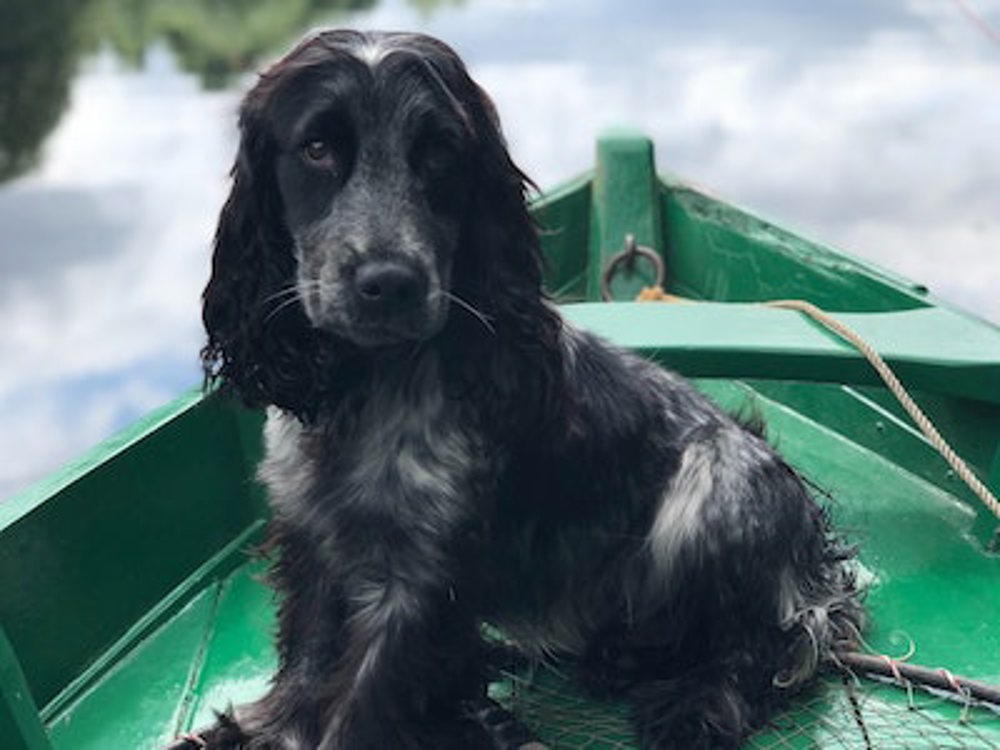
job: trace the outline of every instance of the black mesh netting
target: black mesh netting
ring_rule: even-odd
[[[836,678],[829,679],[811,696],[803,697],[745,744],[749,750],[866,750],[879,748],[886,750],[1000,750],[1000,715],[986,708],[870,680],[852,681],[846,685]],[[632,750],[635,746],[624,708],[589,701],[574,690],[568,680],[552,669],[539,667],[494,685],[494,697],[513,711],[553,750]]]

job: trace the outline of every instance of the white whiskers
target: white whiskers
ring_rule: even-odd
[[[471,315],[483,325],[490,333],[495,335],[495,329],[489,317],[480,311],[471,304],[454,293],[444,290],[439,290],[438,295],[446,298],[453,302]]]
[[[268,311],[264,319],[265,323],[270,321],[285,309],[294,305],[302,301],[302,286],[305,286],[307,291],[314,287],[318,288],[321,282],[317,281],[310,281],[308,282],[294,283],[265,298],[262,303],[264,307],[269,306],[273,303],[276,303],[273,308]]]

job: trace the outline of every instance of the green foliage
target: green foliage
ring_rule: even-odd
[[[70,84],[82,57],[106,45],[129,67],[141,68],[150,45],[164,41],[175,54],[183,69],[199,76],[205,88],[222,88],[238,75],[280,50],[312,25],[333,22],[339,15],[372,7],[377,0],[1,0],[0,5],[0,182],[15,178],[36,166],[45,139],[58,123],[68,103]]]
[[[234,76],[255,66],[268,55],[282,48],[313,24],[334,19],[340,14],[372,7],[376,0],[171,0],[101,0],[96,25],[119,56],[130,65],[140,66],[150,44],[162,40],[172,49],[184,70],[197,74],[206,88],[214,89],[226,86]]]
[[[465,5],[468,0],[407,0],[408,4],[415,9],[425,19],[430,17],[444,6],[449,6],[460,7]]]
[[[0,4],[0,182],[14,178],[32,168],[37,162],[40,149],[45,137],[57,124],[68,102],[70,80],[75,71],[80,40],[78,34],[80,17],[86,14],[90,1],[83,0],[4,0]]]

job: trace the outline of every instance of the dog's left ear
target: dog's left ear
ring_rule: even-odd
[[[477,302],[487,308],[486,313],[498,316],[517,315],[527,302],[533,308],[540,302],[542,294],[542,260],[537,228],[527,209],[526,201],[528,190],[534,186],[511,159],[492,100],[472,79],[464,102],[475,142],[472,159],[471,208],[467,215],[466,235],[472,240],[473,253],[457,259],[457,275],[462,279],[462,261],[474,262],[477,267],[468,269],[478,292]]]
[[[463,229],[463,239],[454,262],[453,281],[454,291],[492,321],[493,334],[485,343],[481,364],[491,392],[485,401],[496,406],[495,423],[515,431],[521,429],[544,430],[551,427],[558,433],[565,417],[561,340],[562,320],[550,305],[543,290],[543,264],[538,231],[526,204],[528,188],[534,185],[511,159],[492,100],[461,67],[453,92],[461,103],[473,143],[469,156],[469,202]]]

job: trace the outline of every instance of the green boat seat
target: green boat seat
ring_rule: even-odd
[[[576,325],[601,335],[621,346],[637,350],[690,377],[767,378],[862,385],[882,384],[877,374],[855,348],[802,313],[755,304],[694,302],[690,303],[581,303],[562,306],[565,316]],[[872,313],[834,313],[835,317],[856,331],[881,354],[908,388],[1000,404],[1000,330],[987,326],[972,326],[968,315],[938,306],[900,311]]]

